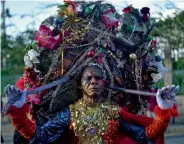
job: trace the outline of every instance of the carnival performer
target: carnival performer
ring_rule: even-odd
[[[20,143],[47,144],[85,144],[89,143],[96,144],[134,144],[138,143],[143,144],[149,143],[164,144],[164,133],[172,116],[177,116],[178,114],[173,107],[179,87],[174,85],[164,87],[158,90],[155,96],[158,104],[155,108],[155,119],[144,116],[144,102],[140,95],[146,95],[153,83],[162,77],[165,69],[162,63],[162,59],[154,53],[153,39],[150,39],[149,33],[152,29],[154,24],[150,26],[149,15],[149,8],[144,8],[139,11],[131,6],[123,9],[124,16],[119,15],[111,4],[105,3],[101,1],[93,2],[76,2],[66,1],[64,5],[59,5],[59,15],[56,17],[50,17],[43,22],[36,34],[35,40],[37,45],[37,49],[30,49],[24,57],[26,66],[24,76],[21,80],[16,83],[18,87],[7,85],[5,92],[9,104],[12,100],[16,99],[7,109],[6,114],[10,115],[13,125],[20,136],[24,137],[25,141]],[[112,91],[117,87],[125,91]],[[48,27],[53,26],[53,31]]]
[[[136,143],[136,141],[139,143],[154,143],[152,142],[162,143],[163,137],[164,132],[169,122],[172,113],[172,109],[174,102],[174,96],[176,95],[177,89],[175,86],[171,86],[162,88],[157,94],[157,99],[158,105],[155,110],[156,116],[155,120],[142,116],[134,116],[131,114],[126,112],[122,107],[121,111],[120,108],[117,104],[113,104],[113,106],[111,101],[107,101],[107,97],[103,95],[105,88],[105,77],[100,67],[96,64],[90,64],[84,68],[81,74],[81,82],[80,86],[82,90],[83,96],[77,102],[70,106],[70,110],[67,108],[62,111],[57,113],[41,127],[37,126],[35,121],[31,121],[27,116],[25,111],[27,104],[25,104],[25,96],[22,96],[21,100],[16,102],[7,112],[11,115],[12,121],[15,127],[25,138],[30,139],[30,143],[46,143],[53,142],[57,140],[62,140],[58,143],[81,143],[83,144],[91,142],[95,144],[100,142],[109,143],[115,143],[119,144],[124,143]],[[7,96],[11,96],[18,91],[12,87],[6,90]],[[168,99],[164,99],[160,96],[164,94],[168,95]],[[60,137],[66,136],[65,131],[67,130],[68,136],[63,138]],[[69,125],[71,129],[68,132]],[[118,113],[120,109],[120,113]]]

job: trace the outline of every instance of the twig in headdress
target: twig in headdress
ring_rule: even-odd
[[[154,19],[153,22],[151,25],[150,29],[148,30],[148,34],[151,32],[156,23]]]
[[[134,20],[134,27],[132,32],[129,38],[127,39],[130,40],[131,39],[135,30],[137,23],[135,22],[137,22],[135,17],[132,16],[132,17]]]
[[[85,53],[83,53],[83,54],[75,63],[72,67],[73,68],[69,68],[71,69],[66,73],[69,74],[75,69],[76,69],[76,68],[82,61],[86,56],[88,52],[94,49],[94,47],[91,47],[87,49]]]
[[[58,49],[58,53],[55,54],[57,55],[53,57],[55,58],[53,58],[51,66],[50,66],[48,71],[46,75],[45,74],[44,79],[43,83],[45,84],[47,81],[51,73],[51,71],[52,71],[54,67],[57,62],[61,52],[61,49]]]
[[[63,77],[64,71],[64,48],[62,46],[61,50],[62,48],[61,53],[61,74]]]
[[[111,80],[110,85],[111,86],[115,85],[114,84],[114,79],[111,71],[110,68],[107,63],[105,59],[105,56],[104,58],[103,56],[102,61],[110,77],[110,82]],[[108,99],[110,100],[112,94],[112,90],[110,89],[108,93]]]
[[[134,43],[131,42],[122,37],[122,38],[118,40],[120,40],[126,45],[130,47],[134,47],[135,46]],[[113,34],[105,31],[104,34],[104,36],[109,36],[115,39],[117,39],[117,37]],[[94,27],[90,27],[88,28],[97,32],[104,32],[102,30]],[[83,24],[84,25],[80,25],[83,27],[87,26]]]
[[[64,71],[64,47],[62,47],[61,50],[61,74],[63,77]],[[62,37],[64,40],[64,30],[62,30]]]
[[[77,70],[76,68],[73,72],[72,71],[70,75],[74,75],[75,74],[79,71],[87,64],[94,58],[100,54],[100,52],[96,52],[94,56],[95,57],[89,58],[88,58],[81,64],[77,67]]]
[[[147,37],[148,36],[155,25],[156,24],[155,20],[154,20],[150,27],[147,31],[143,39],[143,41],[145,41]]]

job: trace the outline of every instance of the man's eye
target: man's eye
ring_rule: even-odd
[[[88,77],[84,77],[83,79],[89,81],[93,80],[91,79],[94,78],[97,80],[100,80],[104,78],[101,76],[86,76]]]
[[[92,76],[90,76],[86,78],[88,79],[86,80],[91,80],[92,78]]]
[[[100,80],[104,78],[101,76],[95,76],[95,79]]]
[[[84,79],[90,81],[92,78],[92,76],[87,76],[89,77],[85,77]]]

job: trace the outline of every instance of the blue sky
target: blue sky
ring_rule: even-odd
[[[6,24],[9,25],[7,32],[9,34],[14,35],[19,32],[23,31],[27,28],[34,29],[34,30],[38,29],[40,24],[43,20],[51,15],[56,14],[57,7],[56,6],[48,9],[42,8],[40,7],[43,7],[48,4],[62,3],[62,0],[37,0],[24,1],[18,0],[20,1],[14,0],[6,0],[5,7],[10,9],[10,13],[15,16],[6,19]],[[141,8],[145,6],[146,6],[151,8],[151,14],[155,16],[157,14],[154,12],[158,11],[162,12],[165,17],[168,15],[172,15],[174,11],[173,7],[169,5],[170,9],[171,10],[166,10],[165,6],[168,6],[169,1],[167,0],[113,0],[113,5],[115,5],[117,10],[120,11],[125,7],[130,4],[133,4],[133,6],[140,9]],[[184,0],[172,0],[176,6],[177,7],[183,9],[184,9]],[[29,14],[29,17],[26,17],[22,18],[21,16],[25,15],[23,14]],[[105,0],[108,2],[112,3],[112,0]],[[13,24],[15,25],[13,26],[9,26]],[[34,17],[30,17],[33,16],[34,14]]]

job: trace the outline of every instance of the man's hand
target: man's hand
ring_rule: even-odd
[[[158,105],[161,109],[165,110],[173,107],[175,101],[175,97],[179,90],[179,86],[171,85],[173,86],[169,86],[163,87],[160,91],[160,89],[157,91],[156,98]]]
[[[24,104],[26,101],[26,95],[27,89],[25,89],[22,91],[15,86],[13,85],[7,85],[6,89],[5,87],[5,92],[7,100],[8,103],[11,99],[12,99],[19,95],[21,95],[21,99],[17,101],[14,103],[12,104],[18,108],[21,108]]]

